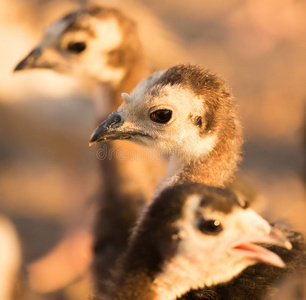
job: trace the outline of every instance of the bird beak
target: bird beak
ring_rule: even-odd
[[[39,61],[42,55],[42,51],[41,47],[36,47],[22,60],[18,63],[14,70],[14,72],[27,69],[40,68],[44,68],[45,66],[40,65]]]
[[[285,263],[283,261],[278,255],[264,247],[257,245],[258,244],[265,244],[277,246],[285,248],[288,250],[292,250],[292,246],[289,241],[280,230],[272,227],[270,233],[265,235],[255,236],[249,238],[246,242],[240,243],[232,248],[233,251],[241,255],[246,258],[256,262],[260,262],[278,267],[285,267]]]
[[[38,46],[31,51],[25,58],[18,63],[14,70],[14,72],[22,70],[31,69],[53,69],[59,71],[66,72],[69,70],[69,66],[65,64],[65,60],[62,60],[60,56],[57,51],[52,48],[48,47]]]
[[[120,131],[120,126],[124,123],[120,115],[116,113],[112,113],[106,120],[97,127],[91,136],[89,143],[89,147],[97,142],[111,140],[123,139],[127,139],[131,136],[130,135],[125,133],[125,132]]]
[[[89,147],[98,142],[103,142],[111,140],[127,140],[132,139],[136,136],[143,136],[151,138],[151,136],[139,130],[123,128],[124,123],[123,119],[118,113],[114,112],[102,123],[97,127],[91,136],[89,143]]]

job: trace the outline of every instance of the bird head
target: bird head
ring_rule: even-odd
[[[224,136],[234,139],[235,135],[240,135],[240,125],[232,99],[227,86],[219,77],[198,66],[190,65],[178,65],[166,71],[157,72],[150,77],[140,82],[130,95],[126,94],[122,95],[124,102],[118,109],[109,116],[107,120],[100,125],[91,136],[90,144],[111,139],[128,139],[141,144],[155,148],[163,153],[185,158],[193,158],[211,152],[220,139]]]
[[[207,287],[228,282],[248,267],[257,263],[263,263],[278,267],[284,267],[285,265],[281,258],[275,253],[260,245],[276,245],[290,250],[292,246],[281,231],[274,228],[265,220],[251,209],[234,194],[230,190],[210,187],[195,183],[190,183],[167,188],[154,200],[136,229],[129,251],[135,253],[135,263],[129,263],[136,268],[149,265],[154,278],[153,287],[159,294],[172,294],[167,298],[172,299],[181,295],[192,289]],[[142,259],[140,253],[146,253],[146,257]],[[153,271],[152,259],[155,263]],[[128,270],[133,272],[133,267]]]
[[[133,64],[133,59],[139,51],[140,47],[136,27],[133,21],[126,17],[118,10],[111,8],[106,8],[98,6],[88,6],[74,12],[70,13],[51,25],[46,29],[43,37],[39,43],[24,59],[19,62],[14,71],[39,68],[42,69],[50,69],[55,71],[61,73],[85,77],[91,79],[109,83],[116,85],[125,75],[129,66]]]

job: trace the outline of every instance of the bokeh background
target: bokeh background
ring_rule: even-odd
[[[92,98],[92,86],[77,79],[58,75],[50,71],[32,71],[13,74],[12,70],[20,59],[24,57],[39,40],[42,35],[42,30],[52,22],[80,5],[82,1],[54,0],[2,0],[0,4],[0,213],[10,219],[16,228],[22,251],[22,263],[19,280],[20,299],[43,300],[86,299],[90,293],[91,283],[88,268],[90,261],[90,225],[93,213],[92,205],[99,184],[97,166],[96,149],[88,147],[88,139],[95,126]],[[258,199],[258,210],[272,221],[280,219],[293,223],[293,228],[306,234],[305,156],[306,146],[306,2],[297,0],[233,0],[221,1],[199,0],[165,0],[96,1],[96,3],[118,6],[137,20],[152,69],[163,69],[180,62],[198,63],[221,75],[228,80],[239,107],[245,134],[244,160],[240,167],[239,176],[256,191]]]

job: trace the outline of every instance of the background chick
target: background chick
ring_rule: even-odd
[[[113,8],[88,5],[65,16],[48,27],[42,40],[16,67],[15,71],[30,69],[50,69],[60,73],[69,74],[91,80],[101,91],[96,97],[95,110],[99,120],[118,106],[121,101],[120,94],[124,91],[130,91],[148,72],[143,56],[142,49],[135,24],[120,11]],[[93,269],[97,289],[101,290],[103,282],[109,278],[111,269],[116,259],[126,246],[128,234],[144,205],[151,198],[158,179],[163,173],[163,164],[156,158],[150,159],[149,152],[142,157],[141,148],[136,146],[118,144],[114,142],[108,144],[104,151],[105,157],[101,157],[100,165],[102,173],[101,184],[103,186],[100,192],[97,207],[93,246]],[[119,157],[118,151],[124,155],[124,159]],[[135,157],[130,158],[130,153],[134,153]]]
[[[21,254],[20,243],[13,225],[6,217],[0,216],[0,242],[1,246],[0,251],[0,299],[7,300],[20,299],[21,291],[21,287],[18,281],[21,263]]]

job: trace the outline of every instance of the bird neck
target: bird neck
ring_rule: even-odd
[[[174,264],[171,259],[171,265],[169,269],[170,273],[164,274],[161,272],[155,273],[155,271],[151,272],[143,266],[137,270],[127,271],[121,274],[120,279],[114,288],[115,293],[111,293],[113,296],[109,299],[122,300],[172,300],[182,296],[183,295],[193,288],[202,288],[203,294],[206,293],[206,288],[204,278],[206,277],[200,271],[195,278],[192,274],[192,270],[188,270],[189,274],[186,273],[186,266],[183,260],[181,264],[179,259],[174,259]]]
[[[210,152],[202,155],[195,159],[183,160],[173,157],[174,164],[176,164],[176,170],[170,178],[167,185],[181,184],[187,182],[195,182],[207,185],[223,187],[227,183],[231,181],[238,164],[241,160],[241,149],[243,141],[241,127],[238,120],[234,120],[232,125],[229,121],[224,123],[224,127],[217,132],[217,142]],[[234,128],[234,130],[226,130],[226,128]]]
[[[138,271],[125,275],[117,286],[113,295],[110,299],[121,300],[145,300],[149,299],[153,300],[157,300],[162,299],[157,296],[152,287],[153,287],[152,283],[152,279],[147,272],[139,271]]]
[[[178,282],[166,281],[160,280],[151,276],[150,276],[149,272],[143,271],[137,271],[139,272],[130,273],[126,275],[115,290],[114,296],[109,299],[122,300],[148,300],[146,299],[155,300],[172,300],[186,293],[190,288],[190,286],[184,286],[184,278],[178,278],[181,276],[177,276]]]

